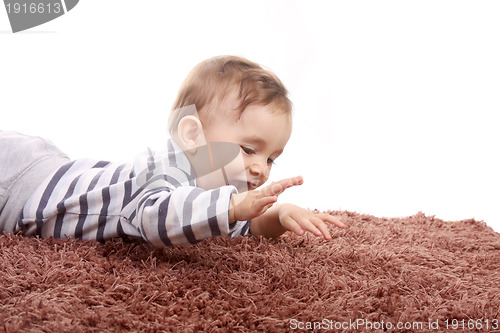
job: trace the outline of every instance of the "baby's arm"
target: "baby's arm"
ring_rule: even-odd
[[[294,177],[274,183],[262,189],[244,193],[233,195],[231,199],[230,222],[251,219],[250,231],[252,235],[276,238],[280,236],[287,231],[292,231],[299,235],[303,235],[306,230],[318,236],[323,235],[328,241],[331,237],[325,222],[333,224],[339,227],[344,227],[344,224],[338,218],[326,213],[317,214],[313,212],[291,204],[285,204],[273,206],[277,199],[278,195],[291,186],[300,185],[303,183],[302,177]]]
[[[315,213],[309,210],[290,204],[282,204],[272,207],[260,216],[252,220],[250,227],[250,231],[252,235],[274,238],[281,236],[284,232],[289,231],[295,232],[298,235],[303,235],[306,230],[317,236],[322,236],[327,240],[332,239],[325,222],[335,225],[342,228],[345,226],[340,219],[329,214],[325,213]]]
[[[250,191],[231,195],[231,204],[229,212],[229,219],[230,223],[237,221],[243,221],[253,219],[265,213],[277,200],[277,196],[282,193],[288,188],[294,186],[302,184],[303,180],[301,176],[285,179],[273,183],[259,190]]]

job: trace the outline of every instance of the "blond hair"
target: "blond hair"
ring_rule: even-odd
[[[178,122],[186,115],[197,111],[201,117],[212,102],[219,103],[235,91],[240,104],[234,109],[239,118],[247,106],[251,104],[266,105],[272,104],[274,110],[290,114],[292,110],[292,104],[287,96],[288,92],[278,77],[270,71],[262,68],[261,66],[242,57],[234,56],[218,56],[203,61],[194,67],[183,82],[173,106],[169,121],[169,131],[171,135],[176,130]],[[195,108],[189,107],[194,105]]]

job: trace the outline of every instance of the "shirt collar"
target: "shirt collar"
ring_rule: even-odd
[[[196,183],[195,180],[196,178],[194,170],[184,152],[178,144],[171,138],[167,140],[167,147],[168,165],[171,167],[177,168],[185,172],[189,177],[191,179]]]

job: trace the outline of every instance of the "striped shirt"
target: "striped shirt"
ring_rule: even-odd
[[[205,238],[222,235],[233,237],[249,234],[250,221],[239,221],[229,224],[230,196],[238,191],[234,186],[225,186],[211,190],[204,190],[196,186],[195,174],[187,158],[179,147],[169,139],[166,152],[158,153],[149,150],[136,159],[133,164],[128,165],[85,159],[73,161],[59,168],[40,185],[27,201],[18,222],[18,230],[23,230],[24,234],[60,238],[68,237],[78,239],[103,241],[115,238],[142,239],[156,246],[168,246],[176,244],[194,244]]]

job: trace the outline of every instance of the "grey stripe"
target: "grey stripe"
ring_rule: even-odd
[[[103,168],[111,163],[107,161],[99,161],[91,168]]]
[[[169,140],[167,144],[168,154],[169,166],[171,166],[177,168],[178,168],[178,166],[176,158],[175,150],[171,141]]]
[[[149,171],[146,176],[146,181],[147,181],[154,175],[155,165],[154,156],[152,151],[148,146],[148,156],[147,163],[148,171]]]
[[[41,236],[43,221],[43,211],[46,207],[49,200],[56,186],[65,173],[70,169],[74,162],[72,162],[62,166],[54,175],[45,189],[43,193],[39,204],[36,213],[36,235]]]
[[[143,206],[143,210],[154,205],[156,201],[156,199],[147,199],[144,204]],[[147,242],[151,243],[147,237],[147,236],[144,229],[144,223],[141,223],[139,227],[142,236]]]
[[[80,212],[79,217],[75,231],[75,238],[82,239],[83,233],[83,229],[88,212],[88,201],[87,199],[88,193],[94,189],[104,170],[102,170],[93,178],[87,189],[86,193],[82,194],[79,199],[80,207]]]
[[[60,238],[61,236],[62,226],[64,218],[66,212],[66,208],[64,204],[64,201],[68,199],[69,197],[73,195],[76,185],[80,179],[81,175],[80,175],[74,179],[71,183],[63,199],[58,203],[57,208],[58,213],[55,225],[54,230],[53,236],[56,238]]]
[[[217,213],[216,208],[217,202],[220,196],[220,189],[217,189],[212,191],[211,196],[211,201],[210,205],[207,209],[207,212],[208,222],[211,232],[212,236],[217,236],[221,235],[221,232],[218,224]]]
[[[200,194],[204,192],[201,188],[195,188],[187,195],[183,208],[183,225],[182,229],[184,234],[190,243],[193,244],[200,242],[196,238],[192,230],[192,215],[193,211],[192,206],[193,202]]]
[[[168,207],[170,200],[171,195],[170,197],[169,195],[166,199],[161,202],[158,208],[158,231],[160,238],[166,246],[170,246],[173,245],[168,236],[166,226]]]
[[[100,242],[104,241],[104,231],[107,219],[108,211],[111,201],[110,188],[111,187],[107,186],[102,189],[102,195],[103,203],[98,220],[98,228],[96,238]],[[109,184],[115,184],[118,180],[120,174],[123,169],[124,165],[120,165],[114,172]]]
[[[165,191],[169,191],[169,189],[167,188],[153,188],[155,189],[151,189],[143,193],[141,198],[138,203],[137,206],[139,208],[143,205],[145,201],[149,200],[152,195]],[[154,200],[156,200],[155,198]]]
[[[246,235],[251,236],[249,228],[250,228],[251,220],[248,220],[242,228],[240,234],[242,235]]]

